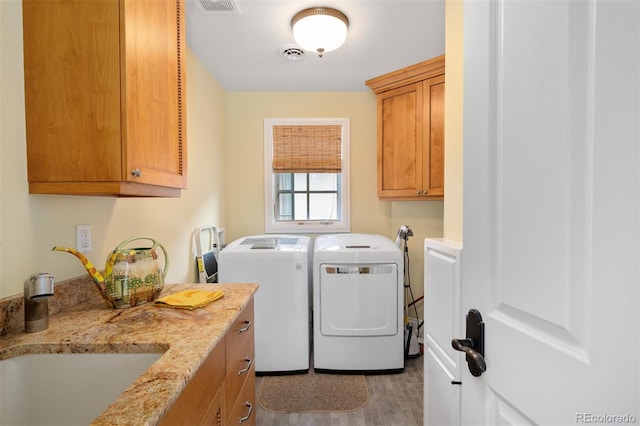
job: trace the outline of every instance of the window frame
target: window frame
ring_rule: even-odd
[[[336,196],[336,207],[339,212],[342,201],[340,195],[342,192],[341,184],[342,178],[336,178],[335,190],[324,189],[320,190],[316,189],[312,189],[311,175],[320,174],[325,173],[318,173],[286,172],[288,173],[274,172],[274,211],[276,219],[283,216],[279,208],[282,205],[280,196],[284,194],[290,196],[292,212],[292,216],[296,217],[297,195],[304,195],[306,209],[305,207],[306,217],[311,214],[311,200],[314,195],[327,194],[331,194]],[[305,177],[304,190],[296,189],[296,179],[295,175],[301,175]],[[282,175],[287,175],[286,178],[289,182],[291,189],[282,189],[278,183],[282,183]],[[339,173],[327,173],[326,174],[336,175]],[[328,221],[333,219],[324,219]],[[275,176],[280,176],[276,179]],[[294,221],[294,218],[289,221]]]
[[[264,169],[265,197],[264,201],[265,211],[265,233],[327,233],[350,232],[350,163],[349,159],[350,147],[350,118],[264,118]],[[340,208],[340,220],[331,221],[313,220],[295,221],[278,221],[275,217],[277,198],[275,173],[272,168],[273,154],[273,127],[279,125],[341,125],[341,152],[342,162],[340,176],[338,185],[340,189],[338,204]]]

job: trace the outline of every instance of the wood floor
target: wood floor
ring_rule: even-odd
[[[405,370],[401,373],[386,375],[369,375],[365,376],[369,393],[369,402],[362,408],[351,412],[331,413],[305,413],[279,414],[266,411],[257,404],[256,420],[258,426],[301,425],[342,426],[414,426],[423,425],[423,357],[406,360]],[[261,383],[262,377],[256,377],[256,391]]]

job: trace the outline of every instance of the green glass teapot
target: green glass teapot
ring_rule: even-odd
[[[168,270],[169,260],[167,252],[163,245],[151,237],[142,236],[130,238],[120,243],[107,258],[105,269],[103,277],[86,257],[75,249],[60,246],[56,246],[51,250],[68,252],[79,258],[96,285],[101,295],[109,307],[116,308],[126,308],[152,301],[158,298],[164,286],[164,279]],[[151,247],[137,248],[126,248],[124,247],[137,240],[148,240],[152,242]],[[164,268],[159,267],[156,250],[157,246],[161,249],[164,255]]]

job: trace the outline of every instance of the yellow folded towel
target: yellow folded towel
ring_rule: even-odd
[[[222,290],[209,291],[203,290],[194,290],[185,290],[159,298],[154,302],[159,306],[192,310],[203,307],[225,296]]]

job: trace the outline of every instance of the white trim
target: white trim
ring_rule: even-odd
[[[264,151],[265,215],[265,233],[327,233],[350,232],[350,118],[264,118]],[[342,155],[341,186],[341,220],[328,224],[322,224],[317,221],[289,222],[275,222],[274,217],[274,207],[273,203],[275,183],[272,169],[273,125],[327,125],[329,124],[341,125]]]

